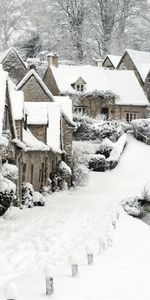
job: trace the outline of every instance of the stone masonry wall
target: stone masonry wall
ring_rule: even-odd
[[[7,56],[6,58],[2,63],[4,71],[6,71],[8,72],[10,77],[16,85],[17,84],[18,84],[21,79],[25,76],[27,71],[25,67],[15,52],[10,51]]]
[[[49,98],[39,84],[36,80],[34,76],[31,76],[27,82],[23,85],[21,89],[24,93],[24,97],[26,103],[26,101],[32,102],[36,102],[49,101]]]
[[[47,126],[45,125],[28,125],[28,127],[29,129],[36,138],[45,143],[47,143]]]

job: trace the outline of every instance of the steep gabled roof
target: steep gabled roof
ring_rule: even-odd
[[[104,60],[102,64],[103,65],[104,65],[106,60],[108,59],[115,69],[119,63],[119,62],[121,58],[121,56],[113,55],[107,55]]]
[[[122,57],[118,65],[118,67],[123,60],[125,55],[129,55],[130,59],[132,60],[133,64],[137,70],[143,82],[145,82],[146,77],[148,73],[150,70],[150,52],[134,50],[130,49],[126,49],[122,56]]]
[[[3,64],[3,63],[7,58],[7,56],[11,53],[15,53],[18,57],[25,69],[27,69],[26,65],[18,52],[14,47],[12,47],[8,49],[1,53],[0,54],[0,63]]]
[[[80,76],[75,82],[72,82],[72,84],[76,84],[80,81],[84,84],[86,84],[85,80]]]
[[[17,86],[17,90],[21,89],[32,76],[33,76],[38,83],[41,87],[45,93],[51,101],[54,101],[52,93],[51,93],[42,80],[36,72],[35,70],[31,69],[24,77],[19,83]]]

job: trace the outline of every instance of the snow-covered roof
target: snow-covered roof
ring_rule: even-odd
[[[2,134],[3,123],[4,111],[5,107],[6,93],[6,86],[8,78],[8,73],[4,71],[3,70],[1,64],[0,67],[0,137]]]
[[[25,102],[25,108],[26,106],[28,112],[28,116],[27,121],[28,125],[48,125],[47,130],[47,144],[53,152],[56,152],[61,153],[60,144],[60,120],[61,114],[60,107],[61,106],[56,103],[52,102]]]
[[[25,130],[24,128],[23,131],[23,142],[25,145],[25,146],[24,150],[27,151],[48,151],[50,150],[48,146],[41,141],[40,141],[33,135],[29,129]]]
[[[105,69],[87,65],[85,66],[72,66],[62,65],[57,68],[55,67],[51,67],[53,74],[57,84],[58,88],[61,93],[74,93],[76,92],[72,86],[72,85],[80,76],[84,79],[86,83],[85,87],[84,92],[105,91],[111,91],[118,95],[118,99],[120,99],[115,101],[120,105],[144,105],[142,106],[148,105],[148,101],[136,77],[135,76],[134,71],[114,70],[105,70]]]
[[[49,122],[47,130],[47,143],[54,152],[62,153],[60,152],[62,152],[60,148],[60,118],[61,116],[60,107],[58,104],[54,103],[50,102],[52,103],[48,103],[48,110],[49,118]]]
[[[15,120],[22,120],[24,117],[24,95],[22,91],[20,91],[10,90],[11,103],[12,107],[13,116]]]
[[[119,62],[121,58],[121,56],[113,55],[107,55],[104,60],[103,62],[104,64],[104,61],[108,58],[111,62],[115,68],[116,68],[119,63]]]
[[[45,102],[25,102],[25,106],[28,112],[28,113],[27,123],[30,125],[47,125],[48,123],[48,108],[46,104],[45,106]]]
[[[129,105],[142,106],[149,105],[148,99],[147,98],[144,93],[142,88],[139,83],[134,73],[134,71],[121,71],[117,70],[111,71],[112,70],[107,70],[107,77],[109,78],[112,88],[112,90],[120,97],[115,100],[115,104],[122,105]]]
[[[125,53],[126,52],[127,52],[132,60],[138,71],[143,81],[144,82],[148,73],[150,70],[150,52],[140,51],[130,49],[126,49]]]
[[[62,113],[73,126],[75,125],[73,121],[72,112],[72,101],[69,96],[54,96],[54,101],[60,106],[61,110]]]
[[[3,62],[7,56],[9,54],[15,52],[15,55],[16,53],[18,57],[26,69],[26,65],[18,52],[14,47],[10,47],[10,48],[1,53],[0,54],[0,63],[4,63]]]
[[[52,93],[51,93],[42,80],[36,72],[35,70],[31,69],[24,77],[19,83],[17,86],[17,90],[21,89],[25,83],[29,80],[31,76],[35,76],[34,77],[37,81],[41,87],[44,91],[51,101],[54,101]]]

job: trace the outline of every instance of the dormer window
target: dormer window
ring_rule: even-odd
[[[84,92],[85,91],[85,87],[86,83],[80,76],[77,81],[73,83],[72,82],[72,87],[78,92]]]
[[[82,84],[77,84],[76,86],[76,90],[80,92],[83,92],[84,90],[84,85]]]

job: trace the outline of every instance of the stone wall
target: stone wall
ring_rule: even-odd
[[[22,182],[30,182],[33,186],[36,191],[40,190],[42,186],[45,186],[50,175],[56,172],[57,165],[60,160],[60,156],[61,155],[50,152],[44,151],[46,152],[38,151],[29,151],[23,153],[22,166]]]
[[[62,149],[67,153],[66,155],[66,159],[65,159],[67,164],[71,167],[72,167],[72,147],[73,133],[73,129],[67,122],[64,117],[62,117],[61,124],[62,129],[61,132],[62,145]]]
[[[51,69],[48,67],[45,74],[43,78],[43,80],[45,84],[54,96],[59,96],[60,93],[55,80],[53,75]]]
[[[99,97],[100,98],[93,99],[95,98],[84,98],[83,100],[77,101],[75,100],[77,99],[72,99],[73,101],[73,112],[76,106],[81,106],[86,108],[86,113],[93,118],[94,118],[101,114],[102,108],[108,108],[109,119],[113,119],[114,117],[114,107],[113,100],[105,100]]]
[[[150,71],[146,78],[144,85],[144,90],[146,94],[149,101],[150,103]]]
[[[9,77],[12,79],[15,84],[18,84],[21,79],[25,76],[27,71],[24,65],[16,53],[17,52],[11,51],[7,54],[7,55],[3,62],[2,63],[4,71],[7,71],[9,73]]]
[[[47,126],[45,125],[28,125],[28,127],[29,129],[36,138],[45,143],[47,143]]]
[[[24,98],[25,102],[36,102],[49,101],[49,97],[48,97],[43,89],[37,81],[33,75],[28,79],[28,80],[22,87],[21,89],[24,93]]]

